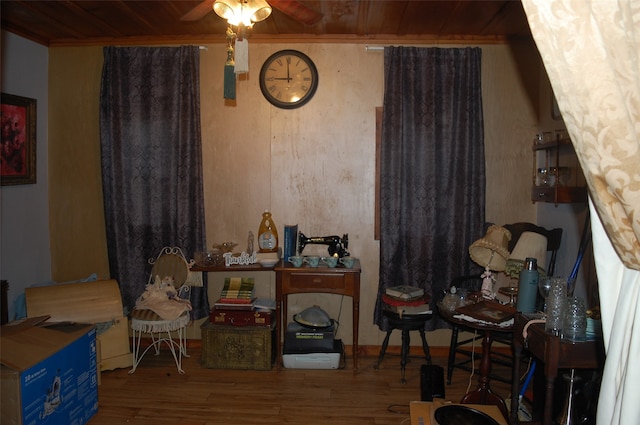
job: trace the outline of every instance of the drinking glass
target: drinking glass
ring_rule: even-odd
[[[566,307],[567,289],[567,280],[559,277],[551,277],[551,285],[547,301],[547,313],[545,329],[548,333],[557,336],[561,335],[564,316],[564,312]]]
[[[542,297],[544,301],[542,312],[546,315],[547,311],[547,300],[551,286],[551,279],[548,277],[543,277],[539,279],[538,284],[539,292]]]
[[[518,287],[509,285],[510,286],[500,287],[498,291],[503,294],[509,296],[510,298],[508,305],[512,307],[516,307],[515,297],[517,296],[518,292]]]
[[[586,338],[586,328],[587,324],[586,319],[586,311],[584,299],[580,297],[566,297],[566,308],[564,314],[564,319],[562,331],[562,337],[572,342],[584,341]]]
[[[537,173],[537,185],[540,186],[549,186],[549,179],[548,172],[547,168],[538,168]]]

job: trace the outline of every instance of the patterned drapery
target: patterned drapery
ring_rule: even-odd
[[[468,246],[483,235],[485,216],[485,170],[481,84],[481,50],[477,48],[446,49],[440,48],[385,47],[385,78],[380,163],[380,276],[378,293],[373,322],[384,330],[386,325],[382,311],[381,297],[387,287],[403,284],[421,287],[437,298],[454,277],[480,271],[468,256]],[[444,321],[436,317],[426,323],[429,329],[448,326]]]
[[[540,52],[562,115],[580,161],[589,188],[594,254],[598,278],[606,359],[597,412],[597,424],[640,424],[640,364],[638,356],[640,352],[640,30],[640,0],[600,1],[554,0],[522,0],[536,44]]]
[[[101,148],[107,242],[111,277],[119,281],[125,309],[132,310],[137,297],[143,293],[151,268],[148,259],[155,258],[164,246],[178,246],[188,256],[205,248],[205,234],[199,89],[199,48],[194,46],[150,48],[141,47],[127,48],[105,47],[100,103]],[[209,312],[205,287],[191,290],[192,314],[193,319],[205,317]]]

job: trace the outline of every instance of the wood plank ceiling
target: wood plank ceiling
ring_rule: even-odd
[[[248,31],[248,38],[253,42],[290,42],[407,43],[503,43],[515,40],[529,40],[531,35],[520,0],[445,0],[441,1],[401,0],[270,0],[273,10],[271,16]],[[211,10],[212,0],[178,0],[164,1],[142,0],[113,0],[105,1],[83,0],[52,0],[42,1],[20,0],[1,0],[1,28],[46,46],[127,45],[225,43],[226,23]],[[319,18],[316,23],[310,24],[301,22],[294,11],[302,8]]]

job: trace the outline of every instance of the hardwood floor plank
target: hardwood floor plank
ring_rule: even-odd
[[[426,362],[422,357],[411,358],[406,369],[406,384],[400,382],[400,360],[398,355],[387,355],[377,371],[373,369],[378,357],[360,357],[359,370],[354,376],[349,357],[344,369],[332,370],[273,369],[268,371],[209,369],[200,367],[200,348],[189,349],[191,356],[183,360],[184,375],[178,374],[172,358],[165,350],[158,356],[146,356],[134,374],[129,375],[127,369],[102,372],[99,393],[99,410],[89,425],[112,425],[116,424],[139,425],[233,425],[237,424],[248,425],[409,425],[409,401],[420,400],[420,366]],[[446,399],[456,402],[465,394],[470,382],[472,390],[476,388],[478,379],[462,371],[455,370],[452,385],[446,385]],[[493,391],[504,397],[508,396],[509,384],[491,382]],[[446,357],[434,357],[433,363],[446,368]]]

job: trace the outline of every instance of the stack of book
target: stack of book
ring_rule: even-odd
[[[401,285],[397,286],[386,288],[385,293],[382,297],[383,302],[389,306],[387,307],[401,316],[405,314],[409,315],[422,314],[431,314],[432,312],[429,305],[429,296],[424,294],[424,289],[407,285]]]
[[[274,311],[276,308],[275,300],[255,298],[254,278],[226,278],[220,297],[210,312],[210,323],[217,325],[238,326],[269,327],[273,330],[275,323],[275,316]]]
[[[386,288],[385,292],[388,296],[402,300],[409,300],[418,299],[424,296],[424,289],[407,285],[400,285],[398,286],[390,287]]]
[[[256,299],[255,294],[254,278],[245,278],[236,277],[232,278],[226,278],[224,285],[219,298],[213,306],[218,309],[237,310],[252,310]]]

